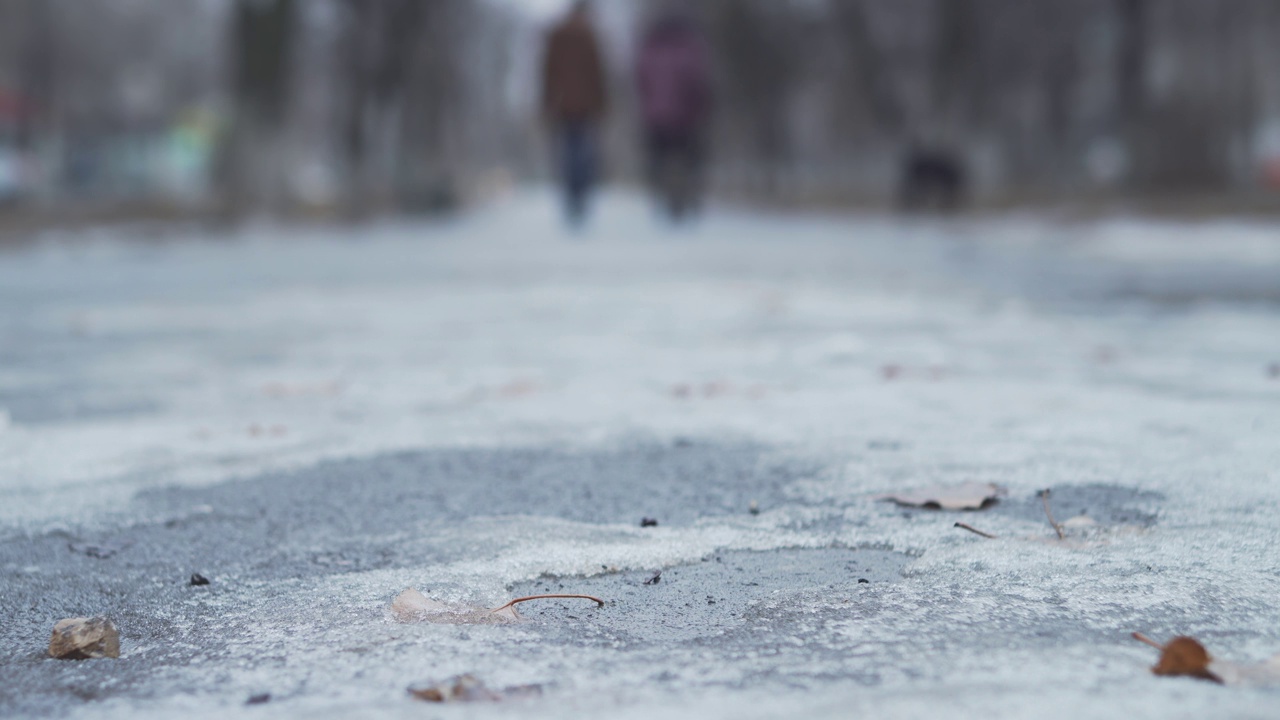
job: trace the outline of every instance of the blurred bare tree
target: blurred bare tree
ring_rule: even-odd
[[[298,26],[296,0],[236,0],[231,27],[231,55],[234,65],[232,91],[234,106],[233,120],[227,144],[222,190],[232,212],[278,207],[285,200],[287,189],[284,154],[287,113],[290,102],[294,42]]]
[[[358,216],[389,210],[439,210],[467,200],[482,177],[537,174],[538,122],[529,72],[543,28],[513,0],[0,0],[0,198],[49,207],[138,200],[200,208],[221,204],[235,212],[312,210]],[[700,15],[712,52],[717,77],[711,159],[713,184],[721,191],[785,201],[883,199],[891,193],[903,156],[915,145],[943,147],[968,165],[986,197],[1037,200],[1092,193],[1252,192],[1280,181],[1280,3],[1266,0],[689,0],[678,4]],[[615,43],[610,59],[616,70],[610,169],[613,177],[637,176],[629,98],[625,43]],[[669,4],[642,0],[599,0],[600,7],[631,9],[600,17],[639,18]],[[617,42],[629,30],[612,21],[606,36]]]
[[[344,83],[347,90],[343,126],[347,208],[356,215],[395,204],[417,208],[444,208],[454,203],[455,182],[447,167],[449,125],[461,120],[463,89],[462,46],[471,5],[463,0],[344,0],[346,18],[342,49],[345,67]]]
[[[766,0],[699,0],[717,56],[722,80],[717,149],[723,170],[742,165],[731,176],[795,177],[824,169],[812,157],[838,157],[843,173],[822,176],[819,182],[883,188],[893,149],[920,143],[947,146],[977,166],[993,191],[1038,187],[1046,192],[1102,186],[1135,190],[1222,190],[1249,184],[1257,171],[1252,145],[1268,123],[1275,127],[1280,94],[1272,76],[1280,46],[1280,6],[1267,0],[1039,0],[828,0],[824,2],[770,2]],[[802,182],[770,192],[803,192]],[[815,101],[806,88],[823,88]],[[823,150],[805,156],[805,145]]]

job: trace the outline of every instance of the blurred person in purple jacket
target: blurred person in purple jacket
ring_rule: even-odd
[[[702,31],[688,15],[676,12],[662,15],[649,27],[642,40],[636,60],[636,80],[643,127],[648,179],[663,208],[673,220],[680,221],[700,205],[706,150],[706,129],[711,103],[711,82],[708,55]]]

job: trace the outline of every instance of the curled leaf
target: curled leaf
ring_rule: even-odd
[[[516,604],[541,599],[583,599],[595,602],[599,608],[604,606],[604,601],[593,596],[573,594],[555,594],[539,595],[517,598],[497,608],[492,609],[466,605],[451,605],[427,597],[414,588],[408,588],[395,597],[390,607],[391,614],[399,622],[405,623],[426,622],[441,624],[471,624],[480,625],[513,623],[523,619],[516,610]]]
[[[413,687],[408,688],[409,694],[420,701],[439,703],[472,702],[498,702],[502,700],[541,696],[542,688],[538,685],[528,685],[511,687],[500,690],[489,689],[485,684],[473,675],[467,674],[451,678],[443,682],[417,688]]]
[[[1184,635],[1173,639],[1163,647],[1159,661],[1151,668],[1154,674],[1164,676],[1190,676],[1222,684],[1223,680],[1209,669],[1213,660],[1203,645],[1193,638]]]
[[[1162,651],[1159,661],[1152,669],[1153,674],[1164,676],[1184,676],[1200,678],[1224,685],[1270,687],[1280,686],[1280,653],[1260,664],[1242,664],[1214,659],[1198,641],[1191,637],[1183,636],[1175,638],[1163,646],[1140,633],[1135,632],[1131,636]]]
[[[435,615],[440,615],[451,611],[450,606],[438,601],[430,599],[414,588],[408,588],[395,597],[390,607],[391,612],[395,619],[405,623],[421,621]]]

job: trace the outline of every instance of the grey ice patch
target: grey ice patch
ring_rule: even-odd
[[[814,604],[825,607],[846,602],[853,606],[876,601],[878,587],[897,581],[911,558],[904,553],[875,549],[828,548],[824,549],[793,549],[768,552],[722,552],[705,558],[702,562],[663,569],[657,583],[651,583],[654,571],[609,574],[585,579],[547,578],[511,586],[513,595],[565,592],[592,594],[607,600],[609,606],[599,611],[571,601],[532,603],[521,607],[520,613],[533,621],[558,627],[550,633],[579,636],[589,614],[589,633],[599,641],[629,648],[700,641],[728,648],[755,645],[758,640],[742,638],[737,632],[786,634]]]
[[[1160,508],[1166,498],[1160,493],[1107,484],[1090,484],[1086,485],[1063,485],[1050,488],[1050,506],[1057,521],[1061,522],[1084,514],[1103,526],[1131,525],[1146,528],[1154,526],[1158,520]],[[1043,501],[1038,493],[1005,497],[992,508],[991,512],[1029,521],[1047,521]]]
[[[766,509],[786,503],[785,487],[816,472],[815,465],[778,459],[767,448],[748,444],[683,441],[672,444],[645,443],[605,450],[509,449],[427,450],[324,463],[298,471],[269,474],[207,488],[171,488],[143,492],[139,500],[153,513],[180,513],[192,506],[212,506],[221,515],[258,519],[289,537],[331,543],[335,537],[351,538],[431,522],[461,521],[475,516],[540,515],[580,522],[637,524],[645,517],[657,519],[662,527],[686,524],[705,517],[748,513],[753,499]]]

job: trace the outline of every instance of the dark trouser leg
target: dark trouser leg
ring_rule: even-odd
[[[561,132],[561,167],[566,206],[566,213],[570,222],[576,225],[583,221],[587,212],[589,194],[595,181],[596,167],[594,140],[591,127],[587,123],[575,122],[565,124]]]
[[[696,211],[700,207],[702,190],[703,152],[701,140],[695,132],[688,132],[681,137],[676,149],[676,163],[679,167],[678,180],[674,195],[673,206],[673,216],[682,217]]]
[[[651,190],[664,211],[674,220],[679,218],[678,190],[681,180],[682,166],[678,138],[668,131],[660,130],[651,130],[646,137],[646,148],[648,156],[648,173]]]
[[[664,202],[666,197],[665,190],[666,156],[664,138],[660,132],[651,130],[646,133],[644,140],[644,147],[646,159],[646,178],[650,191],[660,202]]]
[[[650,181],[654,191],[673,220],[679,220],[697,208],[700,202],[702,161],[701,143],[697,133],[690,131],[652,131],[647,138]]]

